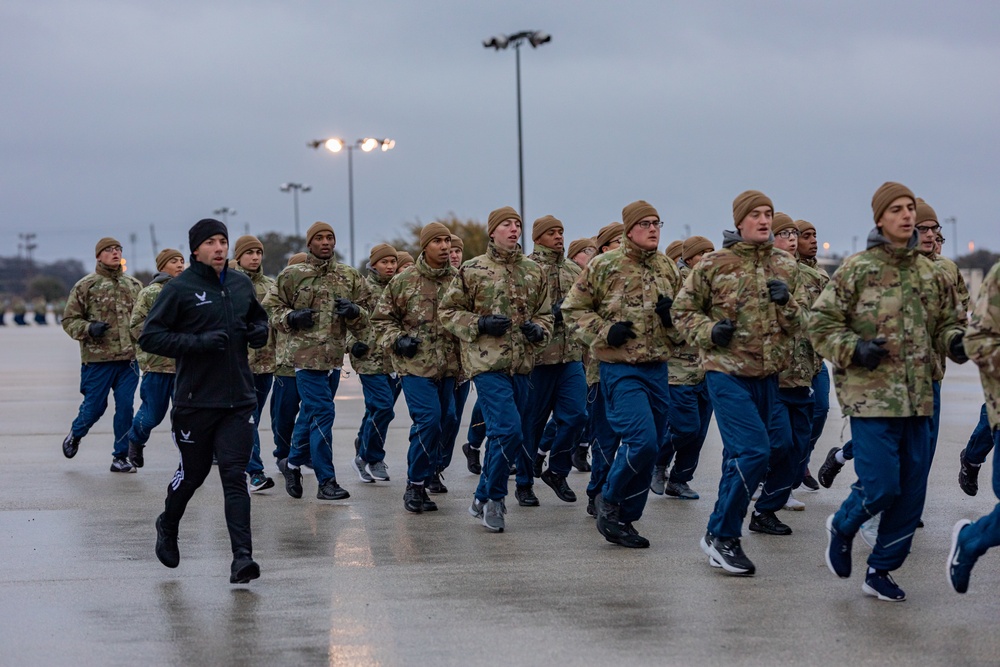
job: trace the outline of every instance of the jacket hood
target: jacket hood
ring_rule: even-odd
[[[868,236],[866,249],[870,249],[880,245],[891,245],[891,242],[883,235],[877,226],[871,230]],[[908,249],[912,249],[916,248],[919,242],[919,234],[915,229],[906,247]]]
[[[160,284],[165,283],[173,277],[171,275],[165,272],[157,272],[154,276],[150,283],[151,284]]]
[[[724,230],[723,235],[723,248],[728,248],[739,243],[750,243],[744,239],[738,231],[730,230]],[[770,233],[767,243],[773,244],[774,240],[774,234]]]

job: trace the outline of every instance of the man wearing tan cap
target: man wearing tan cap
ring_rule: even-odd
[[[597,254],[597,248],[595,238],[588,237],[572,241],[569,245],[567,251],[567,257],[579,266],[581,269],[587,265],[592,257]]]
[[[70,431],[62,443],[63,455],[69,459],[76,455],[80,442],[105,411],[109,392],[114,394],[115,409],[113,425],[114,436],[112,472],[136,472],[135,468],[128,462],[128,433],[132,425],[134,394],[140,378],[129,326],[133,306],[143,284],[123,272],[121,242],[106,236],[95,245],[97,264],[94,272],[79,280],[71,289],[63,315],[62,326],[68,335],[79,342],[82,363],[80,390],[84,398]]]
[[[620,222],[612,222],[599,230],[596,240],[597,254],[599,255],[619,248],[622,242],[622,238],[624,231],[624,225]]]

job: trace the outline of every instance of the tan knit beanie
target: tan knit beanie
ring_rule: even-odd
[[[623,233],[625,236],[643,217],[652,216],[660,217],[654,206],[643,200],[637,200],[624,207],[622,211]]]
[[[711,252],[715,250],[713,243],[705,237],[701,236],[693,236],[683,241],[681,255],[686,262],[700,253]]]
[[[916,203],[916,198],[910,189],[900,183],[892,182],[886,182],[875,191],[872,200],[872,208],[874,216],[874,220],[877,224],[884,213],[892,202],[901,197],[908,197]]]
[[[306,261],[308,256],[306,252],[301,252],[293,254],[288,260],[287,266],[289,266],[302,263]]]
[[[419,240],[421,251],[435,238],[441,236],[451,237],[451,231],[443,224],[439,222],[431,222],[423,227],[420,234]]]
[[[786,229],[797,229],[793,219],[788,215],[782,212],[776,212],[773,217],[772,228],[772,233],[775,234]]]
[[[306,235],[306,245],[308,245],[315,235],[323,231],[327,231],[334,234],[334,243],[336,243],[336,238],[334,230],[327,222],[317,221],[310,226]]]
[[[603,247],[617,240],[620,241],[624,231],[624,225],[620,222],[613,222],[600,229],[598,234],[596,244],[599,253]]]
[[[119,241],[112,237],[105,237],[99,240],[95,247],[95,258],[99,256],[102,251],[112,246],[117,246],[121,247],[122,245]]]
[[[734,222],[737,228],[748,214],[757,207],[765,205],[771,208],[772,215],[774,211],[773,204],[769,197],[759,191],[753,190],[749,190],[742,193],[735,198],[733,202],[733,212]]]
[[[555,228],[564,229],[563,223],[558,219],[551,215],[546,215],[535,220],[533,224],[532,236],[532,240],[536,241],[544,234],[548,231]]]
[[[795,224],[800,233],[801,234],[808,230],[816,231],[815,226],[811,222],[804,220],[796,220]]]
[[[155,261],[157,272],[163,271],[168,262],[175,257],[183,259],[183,255],[179,250],[171,248],[166,248],[157,254]]]
[[[400,271],[408,265],[414,264],[414,259],[411,254],[405,251],[398,251],[396,255],[397,257],[397,271]]]
[[[396,250],[390,245],[386,243],[381,243],[373,247],[370,252],[369,263],[373,268],[379,261],[387,257],[396,257]]]
[[[513,208],[509,206],[505,206],[492,211],[489,215],[487,228],[488,236],[492,234],[502,222],[508,219],[515,219],[523,225],[521,218],[517,211]]]
[[[683,240],[676,240],[667,245],[664,254],[670,259],[676,262],[682,255]]]
[[[233,257],[238,261],[241,256],[246,252],[253,249],[260,249],[262,253],[264,249],[262,244],[256,236],[250,235],[245,235],[238,238],[236,242]]]
[[[452,243],[452,247],[457,247],[462,250],[464,250],[464,242],[461,237],[453,233],[451,236]]]
[[[938,223],[939,221],[935,210],[921,198],[916,198],[916,224],[920,224],[922,222],[931,221]]]
[[[569,245],[567,252],[567,257],[571,258],[589,248],[597,249],[596,243],[593,238],[583,238],[572,241]]]

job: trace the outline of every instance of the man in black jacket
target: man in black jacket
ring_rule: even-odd
[[[231,583],[246,583],[260,576],[259,566],[253,561],[250,516],[250,498],[244,472],[252,449],[256,398],[246,347],[261,348],[268,342],[267,315],[256,299],[253,283],[242,273],[227,270],[228,232],[223,223],[213,219],[202,219],[189,230],[189,244],[192,251],[190,267],[164,287],[148,315],[139,343],[144,351],[177,359],[175,386],[171,416],[173,439],[181,454],[181,462],[167,490],[165,510],[157,519],[156,555],[166,567],[178,567],[180,557],[177,542],[179,522],[188,502],[211,470],[213,453],[217,459],[225,497],[225,513],[234,557],[231,570]]]

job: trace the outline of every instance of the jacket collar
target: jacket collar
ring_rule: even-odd
[[[495,261],[502,264],[516,264],[523,256],[521,245],[517,244],[513,250],[508,251],[502,249],[491,240],[488,244],[486,254]]]
[[[416,269],[423,277],[434,279],[452,275],[457,272],[448,261],[441,269],[433,269],[426,261],[423,252],[417,258],[415,263]]]
[[[565,257],[563,253],[559,251],[551,249],[536,243],[532,254],[535,255],[540,263],[558,265],[562,265],[565,261]]]
[[[752,243],[744,240],[739,231],[724,230],[723,248],[729,249],[741,256],[747,256],[769,254],[773,248],[773,234],[771,234],[768,240],[763,243]]]
[[[119,279],[123,274],[123,272],[120,265],[114,268],[111,268],[98,261],[96,265],[95,271],[98,275],[115,280]]]
[[[228,263],[224,266],[221,274],[216,274],[215,270],[209,265],[199,261],[192,255],[190,259],[189,267],[186,270],[206,280],[215,280],[224,285],[229,270]]]
[[[637,245],[628,237],[624,235],[620,249],[623,254],[636,262],[644,264],[649,262],[653,258],[659,254],[658,249],[648,250],[644,250]]]

